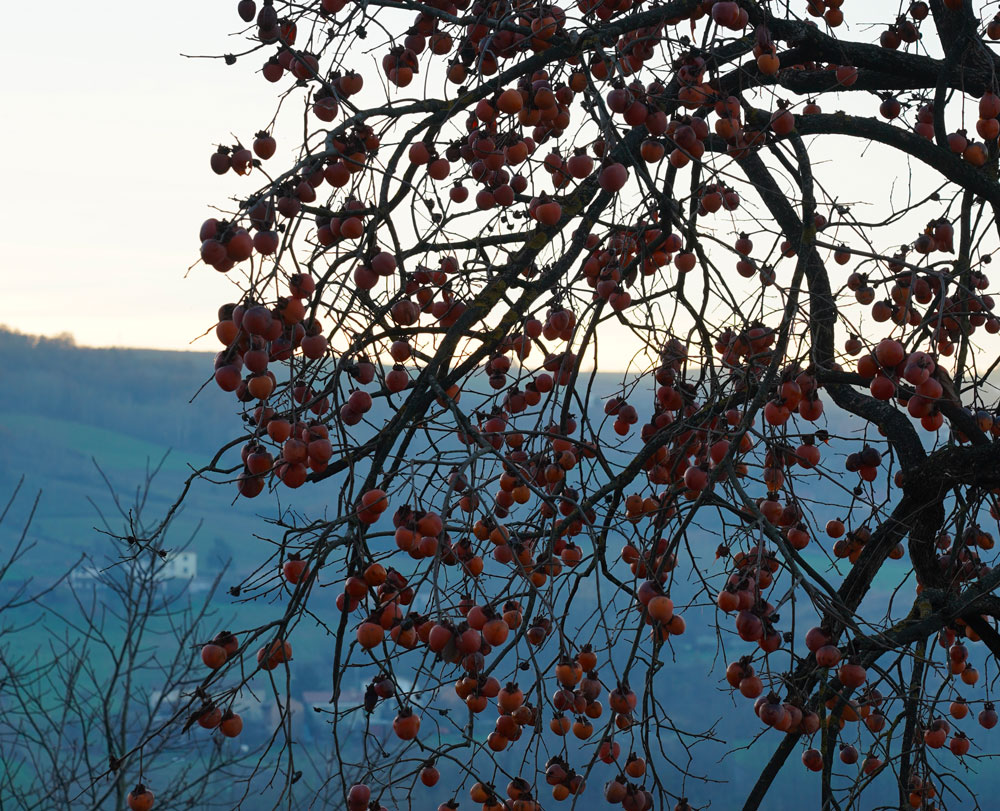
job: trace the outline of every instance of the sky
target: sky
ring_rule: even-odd
[[[47,4],[43,47],[32,36],[9,37],[0,53],[0,69],[6,80],[0,94],[7,123],[0,132],[0,168],[8,193],[0,198],[0,219],[5,224],[0,262],[0,323],[31,334],[71,333],[80,345],[216,351],[215,336],[195,340],[213,326],[218,305],[236,297],[228,278],[197,262],[198,226],[215,205],[257,186],[256,179],[214,175],[207,166],[216,143],[251,142],[255,132],[267,126],[276,107],[277,89],[255,74],[265,59],[255,53],[228,67],[219,59],[186,58],[180,54],[217,54],[244,49],[235,1],[173,0],[168,4],[104,0],[98,5],[56,0]],[[4,10],[9,31],[32,31],[40,25],[36,4],[18,4]],[[293,114],[287,139],[279,127],[277,162],[287,155],[297,132]],[[873,18],[890,19],[897,4],[881,0],[864,9]],[[854,177],[861,200],[879,177]],[[611,366],[621,364],[621,348],[609,346]],[[835,162],[845,147],[834,145],[828,155]],[[852,35],[873,36],[859,26]],[[846,147],[858,159],[861,146]]]
[[[230,281],[200,264],[184,279],[187,269],[198,257],[198,230],[212,203],[223,204],[239,188],[232,174],[217,178],[207,167],[215,143],[233,143],[232,132],[247,141],[272,118],[274,87],[252,74],[264,60],[257,54],[229,68],[221,60],[185,59],[179,53],[215,54],[240,47],[226,36],[237,28],[236,3],[175,0],[167,4],[113,0],[95,4],[56,0],[45,5],[45,37],[12,36],[0,51],[4,124],[0,136],[0,172],[8,192],[0,200],[0,219],[5,225],[0,262],[0,323],[27,333],[49,335],[70,331],[81,345],[215,350],[211,342],[189,343],[212,325],[218,305],[232,298]],[[10,31],[28,32],[40,28],[38,4],[13,4],[3,11]]]

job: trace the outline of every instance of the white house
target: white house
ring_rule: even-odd
[[[165,559],[156,558],[153,579],[157,582],[162,582],[170,580],[194,580],[197,576],[197,553],[188,551],[168,553]],[[101,568],[86,564],[80,564],[70,572],[70,582],[75,585],[81,585],[85,582],[101,580],[103,572]],[[133,562],[142,574],[148,571],[149,559],[141,559]]]
[[[193,552],[179,552],[177,553],[169,553],[166,559],[156,572],[157,580],[178,579],[194,579],[197,575],[197,554]]]

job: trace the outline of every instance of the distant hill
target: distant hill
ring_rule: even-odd
[[[66,550],[93,550],[93,528],[97,519],[94,503],[105,509],[113,507],[106,487],[93,462],[99,464],[117,490],[129,494],[142,481],[148,464],[168,456],[152,492],[149,515],[164,512],[176,496],[188,471],[207,462],[213,450],[240,433],[236,402],[211,382],[212,354],[132,349],[95,349],[76,346],[70,337],[40,338],[0,328],[0,378],[8,393],[0,408],[0,499],[24,474],[27,490],[43,490],[43,503],[34,527],[41,540],[52,541]],[[238,568],[252,559],[235,553],[242,548],[243,539],[263,529],[254,514],[273,509],[273,501],[263,498],[230,506],[235,492],[231,486],[215,487],[203,482],[194,488],[177,523],[178,536],[191,531],[200,519],[206,522],[194,545],[203,556],[233,557]],[[602,416],[603,399],[620,390],[621,373],[598,374],[589,392],[591,414]],[[296,505],[324,509],[330,482],[324,487],[296,490]],[[858,428],[857,421],[827,411],[828,426],[843,435]],[[834,495],[828,483],[817,481],[808,494],[818,500]],[[379,400],[370,416],[376,423],[388,415]],[[622,445],[624,450],[639,447],[638,430]]]
[[[211,354],[124,349],[81,349],[68,338],[42,339],[0,329],[0,379],[8,395],[0,406],[0,507],[22,476],[28,493],[43,492],[31,536],[37,545],[5,582],[34,577],[41,582],[61,574],[83,552],[105,561],[121,551],[93,528],[99,524],[95,504],[110,516],[116,508],[94,461],[125,499],[142,483],[148,465],[169,454],[150,494],[149,515],[161,516],[176,497],[191,466],[205,463],[214,449],[240,432],[235,401],[212,384],[199,391],[213,370]],[[199,576],[207,580],[228,560],[232,565],[214,602],[222,618],[238,612],[237,628],[270,618],[276,609],[267,603],[238,604],[225,593],[267,555],[257,534],[268,538],[270,526],[257,515],[274,513],[274,499],[232,503],[235,488],[203,483],[193,487],[171,537],[180,545],[200,526],[191,548],[198,553]],[[676,659],[656,677],[672,684],[671,718],[694,728],[721,718],[716,754],[747,745],[760,728],[747,712],[734,713],[726,691],[708,705],[696,685],[719,678],[713,607],[704,605],[686,611],[690,632],[676,641]],[[296,688],[307,703],[329,684],[329,635],[305,622],[297,631]],[[733,781],[740,797],[770,751],[770,742],[761,749],[736,752],[716,767],[713,778]],[[718,539],[716,522],[707,515],[689,530],[687,550],[711,573],[722,571],[713,558]],[[798,484],[800,498],[824,521],[833,515],[839,496],[829,481],[813,475]],[[782,791],[767,808],[777,810],[805,807],[796,800],[804,790],[813,799],[816,786],[793,764],[781,776]],[[295,504],[315,516],[335,501],[336,481],[296,491]],[[587,408],[600,415],[601,401],[620,387],[621,374],[601,374],[595,379]],[[721,785],[691,785],[691,793],[721,809],[732,807],[730,789]],[[828,408],[823,425],[841,437],[864,428],[861,422]],[[897,569],[880,574],[871,598],[885,604],[902,571]],[[334,616],[335,588],[319,590],[310,606],[320,616]],[[836,581],[820,540],[805,551],[810,562]],[[10,548],[21,525],[15,519],[0,526],[0,550]],[[574,606],[583,613],[600,608],[587,588]],[[689,598],[699,584],[676,582],[674,596],[679,603]],[[301,733],[320,741],[328,733],[321,723]],[[22,497],[15,506],[16,519],[25,517],[31,501]],[[798,607],[798,627],[808,627],[809,606]],[[684,753],[669,739],[664,750],[683,761]],[[632,450],[640,444],[635,431],[623,447]],[[992,777],[974,776],[978,787],[992,785]],[[376,422],[386,414],[377,410],[368,415]],[[893,797],[890,785],[884,787],[886,799]],[[753,496],[761,489],[749,481]]]
[[[16,385],[17,397],[3,406],[5,410],[75,422],[148,442],[152,436],[163,446],[203,453],[217,440],[232,411],[232,400],[213,385],[199,393],[196,407],[188,404],[212,373],[212,354],[129,349],[97,349],[77,347],[69,338],[40,338],[0,329],[0,352],[4,359],[0,379]]]
[[[115,509],[107,487],[93,462],[98,463],[116,490],[127,499],[144,479],[147,466],[167,458],[150,494],[149,517],[162,515],[179,492],[181,483],[191,467],[207,463],[212,450],[239,430],[231,398],[213,385],[204,387],[193,405],[190,401],[213,370],[211,354],[124,349],[94,349],[78,347],[69,338],[43,339],[0,328],[0,380],[10,394],[0,405],[0,500],[4,500],[23,475],[27,492],[43,491],[32,534],[38,541],[35,556],[51,556],[53,548],[63,551],[67,562],[83,551],[100,555],[113,549],[103,549],[93,528],[99,521],[95,505],[112,515]],[[228,512],[233,493],[229,487],[196,486],[176,526],[177,543],[205,516],[213,516],[195,540],[204,562],[229,557],[239,548],[225,524],[249,533],[254,509],[243,506]],[[9,524],[0,529],[0,547],[15,527]],[[32,555],[22,563],[32,564]]]

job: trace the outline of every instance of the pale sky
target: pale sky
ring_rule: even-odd
[[[28,333],[50,335],[70,331],[81,345],[217,350],[215,335],[191,343],[214,324],[216,307],[236,296],[229,279],[198,263],[184,279],[187,268],[198,259],[198,227],[214,205],[258,187],[259,179],[214,175],[207,165],[215,143],[233,143],[236,135],[248,146],[255,132],[270,123],[279,90],[256,75],[266,55],[256,53],[227,68],[221,60],[185,59],[180,54],[215,54],[246,48],[246,39],[228,35],[240,28],[235,0],[177,0],[164,4],[117,0],[103,0],[98,4],[55,0],[45,5],[43,22],[37,3],[16,4],[4,9],[8,31],[45,31],[45,37],[10,36],[0,51],[4,124],[0,134],[0,172],[6,187],[0,206],[4,226],[0,264],[0,323]],[[887,194],[889,169],[874,152],[862,159],[863,144],[831,138],[826,171],[846,183],[845,190],[855,201]],[[286,134],[277,129],[278,153],[272,162],[285,161],[302,126],[297,107],[286,116]],[[897,5],[889,0],[866,5],[867,18],[890,19]],[[872,114],[878,102],[866,93],[837,106],[863,103],[862,111]],[[606,343],[610,369],[623,365],[622,347]],[[844,177],[842,160],[849,158],[857,172]],[[851,35],[870,38],[874,32],[857,27]]]
[[[276,88],[252,73],[265,61],[257,54],[229,68],[219,60],[183,59],[179,53],[217,53],[242,47],[235,37],[227,47],[227,33],[237,29],[236,2],[173,0],[166,4],[117,0],[89,3],[55,0],[42,7],[35,3],[11,4],[3,9],[10,36],[0,52],[4,121],[0,136],[0,171],[5,187],[0,214],[3,223],[0,300],[0,323],[28,333],[50,335],[68,331],[83,345],[215,350],[215,340],[188,344],[212,324],[217,306],[231,298],[227,278],[199,264],[185,281],[185,269],[198,258],[198,230],[212,203],[224,204],[238,187],[238,177],[214,175],[207,166],[215,142],[233,143],[232,132],[248,142],[273,116]]]

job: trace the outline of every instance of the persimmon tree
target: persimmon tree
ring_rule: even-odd
[[[229,481],[239,499],[278,495],[277,543],[246,546],[261,568],[234,592],[275,601],[274,620],[206,646],[203,691],[217,707],[245,688],[288,690],[297,628],[310,621],[329,629],[333,743],[380,705],[394,708],[394,736],[361,735],[315,795],[335,808],[428,808],[426,789],[447,780],[445,808],[534,809],[599,797],[625,809],[694,808],[715,761],[699,762],[704,743],[726,739],[726,722],[694,729],[673,722],[671,666],[692,627],[717,642],[716,666],[705,674],[703,707],[759,717],[753,749],[765,763],[754,783],[734,786],[745,809],[759,808],[784,769],[815,770],[816,808],[861,807],[863,791],[889,783],[900,807],[968,807],[976,792],[957,774],[990,748],[988,730],[997,723],[986,673],[1000,653],[994,543],[1000,470],[995,372],[999,329],[987,271],[997,244],[1000,15],[972,0],[896,3],[579,0],[571,5],[493,0],[242,1],[237,5],[248,47],[225,62],[259,62],[261,97],[281,96],[276,117],[262,100],[263,132],[211,155],[211,171],[244,175],[245,193],[201,226],[200,260],[239,287],[219,312],[214,382],[235,399],[234,437],[197,476]],[[287,725],[283,796],[296,797],[294,744]],[[369,687],[363,701],[342,701],[343,678],[361,672]],[[322,493],[326,509],[311,515],[295,505],[304,489]],[[322,587],[338,588],[336,612],[315,611]],[[296,143],[277,138],[289,118]]]

